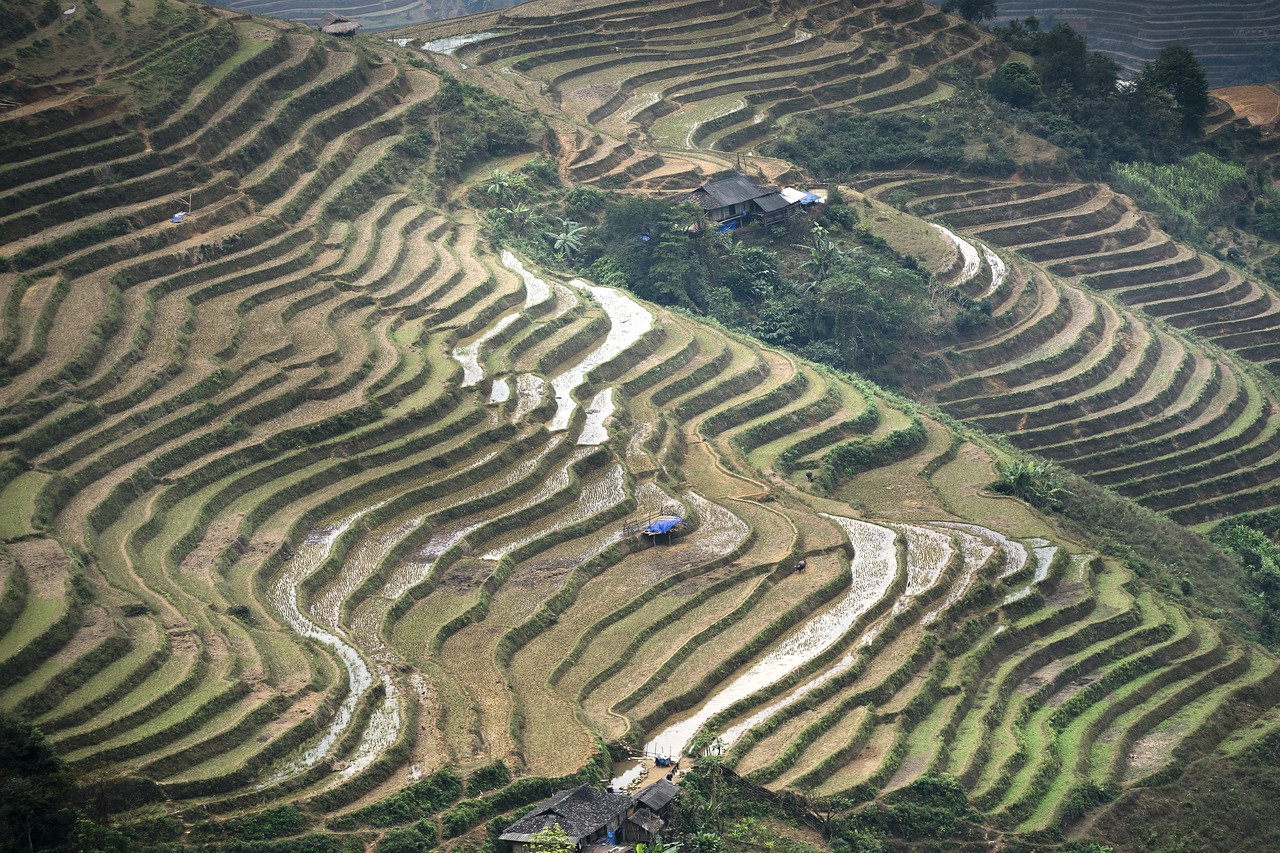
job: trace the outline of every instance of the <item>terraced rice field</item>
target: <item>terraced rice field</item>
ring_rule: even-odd
[[[693,3],[604,4],[550,14],[542,3],[399,32],[413,49],[447,44],[453,60],[441,60],[454,71],[470,71],[553,115],[568,156],[568,172],[576,182],[631,186],[651,192],[687,191],[704,174],[727,168],[798,114],[840,106],[870,112],[904,108],[945,98],[951,90],[930,73],[953,63],[981,71],[1002,59],[1008,51],[988,36],[927,4],[906,0],[854,4],[835,0],[781,10],[742,0]],[[442,38],[470,33],[498,34],[456,47]],[[787,166],[753,158],[752,165],[770,176]]]
[[[336,0],[323,0],[307,3],[296,0],[223,0],[216,5],[244,13],[286,19],[313,26],[328,11],[346,16],[360,23],[362,32],[384,30],[464,15],[513,5],[512,0],[433,0],[430,4],[409,0],[394,2],[344,3]]]
[[[395,48],[327,39],[305,29],[205,12],[204,31],[227,37],[220,60],[148,120],[93,116],[45,134],[40,100],[2,122],[7,139],[44,133],[42,145],[9,144],[0,174],[4,270],[0,588],[0,708],[32,718],[77,771],[103,769],[194,823],[294,801],[313,824],[340,830],[385,828],[364,810],[439,770],[472,772],[501,760],[520,777],[564,777],[594,760],[603,741],[671,753],[720,735],[737,770],[771,787],[864,801],[934,770],[957,774],[1001,823],[1028,830],[1053,826],[1075,787],[1088,779],[1128,783],[1205,753],[1280,699],[1277,661],[1163,600],[1017,502],[981,490],[995,475],[996,450],[875,387],[490,247],[462,198],[391,180],[400,143],[435,106],[440,77],[400,61]],[[997,429],[1009,412],[980,406],[988,379],[1005,383],[1036,431],[1109,460],[1118,487],[1190,517],[1215,504],[1164,478],[1161,455],[1182,452],[1209,471],[1215,449],[1264,461],[1272,392],[1251,373],[1079,283],[1012,258],[1009,224],[982,223],[978,206],[949,222],[960,260],[951,282],[1000,301],[1001,331],[955,355],[973,372],[936,392],[944,407]],[[782,69],[797,51],[832,51],[832,78],[803,82],[806,94],[750,101],[770,118],[840,100],[879,109],[875,93],[894,86],[905,99],[933,46],[972,61],[995,47],[920,4],[810,4],[800,19],[780,21],[747,4],[654,5],[632,57],[658,49],[686,58],[685,73],[628,82],[596,115],[564,167],[580,181],[621,174],[654,187],[663,168],[716,169],[723,152],[668,153],[603,131],[641,86],[658,83],[658,114],[691,116],[717,92],[704,67],[753,46]],[[571,15],[559,42],[533,17],[524,34],[477,41],[457,55],[521,77],[519,92],[569,93],[594,62],[629,63],[608,49],[613,11]],[[1090,365],[1076,392],[1100,419],[1161,371],[1183,378],[1147,398],[1189,412],[1183,429],[1212,439],[1176,450],[1151,417],[1138,426],[1163,453],[1128,457],[1086,418],[1060,416],[1044,393],[1046,377]],[[826,492],[807,478],[838,444],[900,447]],[[636,535],[640,521],[677,511],[689,524],[669,545]],[[891,23],[914,37],[894,56],[877,57],[865,44]],[[1087,187],[1048,192],[1124,217],[1126,205]],[[733,127],[677,124],[696,146]],[[188,194],[194,211],[182,225],[167,219]],[[1235,479],[1207,472],[1203,489]],[[1056,341],[1037,357],[1023,343]]]
[[[1225,5],[1207,0],[1175,0],[1171,2],[1152,2],[1145,0],[1074,0],[1070,3],[1058,3],[1047,0],[1008,0],[998,5],[999,20],[1021,20],[1033,15],[1042,21],[1045,29],[1063,21],[1087,37],[1091,50],[1098,50],[1117,60],[1130,75],[1136,74],[1143,62],[1154,60],[1161,49],[1171,44],[1192,45],[1212,87],[1271,82],[1278,74],[1274,46],[1280,36],[1280,4],[1272,0],[1245,0]]]
[[[859,185],[874,198],[890,190],[911,196],[909,210],[948,224],[952,240],[979,241],[988,264],[974,271],[971,246],[964,267],[975,275],[955,281],[968,293],[992,302],[994,324],[983,336],[959,341],[939,352],[951,377],[920,392],[951,414],[1008,437],[1019,446],[1058,461],[1184,523],[1193,524],[1275,504],[1276,432],[1280,295],[1232,267],[1172,241],[1126,198],[1101,185],[1044,185],[954,180],[892,174],[867,178]],[[1011,274],[991,245],[1012,256]]]

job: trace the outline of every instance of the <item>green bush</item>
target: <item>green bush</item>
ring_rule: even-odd
[[[470,796],[503,787],[511,782],[511,774],[504,762],[498,760],[477,770],[466,779],[466,793]]]
[[[434,849],[437,842],[437,835],[435,827],[424,821],[412,828],[390,830],[379,842],[376,849],[380,853],[416,853]]]

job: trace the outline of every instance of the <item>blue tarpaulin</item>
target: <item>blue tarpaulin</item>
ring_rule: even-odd
[[[739,220],[735,219],[725,222],[716,228],[717,233],[724,233],[732,230],[736,230],[739,226]]]
[[[656,520],[648,525],[644,532],[648,534],[661,534],[668,533],[673,529],[682,524],[682,519],[675,517],[667,517]]]

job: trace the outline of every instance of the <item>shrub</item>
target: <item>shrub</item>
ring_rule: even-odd
[[[379,842],[377,848],[378,853],[416,853],[433,849],[436,845],[437,840],[435,828],[424,821],[417,826],[411,828],[390,830]]]
[[[511,773],[502,761],[498,760],[477,770],[466,779],[466,793],[471,796],[505,786],[511,781]]]

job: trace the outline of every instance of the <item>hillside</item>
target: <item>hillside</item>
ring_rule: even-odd
[[[1132,76],[1145,62],[1154,60],[1164,46],[1181,43],[1193,48],[1205,69],[1210,85],[1216,88],[1248,84],[1264,84],[1280,78],[1280,61],[1276,58],[1275,45],[1280,37],[1280,4],[1272,0],[1236,0],[1232,2],[1206,2],[1202,0],[1167,0],[1158,3],[1145,0],[1077,0],[1068,4],[1046,0],[1001,0],[997,8],[1000,22],[1037,16],[1045,30],[1058,23],[1066,23],[1087,37],[1091,49],[1100,51],[1118,61]]]
[[[872,214],[869,226],[990,306],[994,323],[983,338],[947,340],[936,355],[943,378],[912,389],[945,411],[1062,463],[1184,523],[1194,524],[1277,505],[1274,471],[1280,452],[1274,433],[1277,391],[1270,372],[1279,342],[1280,297],[1266,284],[1172,239],[1129,199],[1102,185],[965,180],[892,173],[859,177],[852,188],[929,216],[985,243],[986,260],[967,238],[950,238]],[[607,9],[552,19],[572,36],[548,40],[536,4],[465,21],[485,33],[513,32],[457,47],[455,62],[473,65],[478,79],[562,117],[557,124],[569,174],[578,181],[656,191],[696,187],[699,172],[743,162],[772,178],[788,167],[750,153],[799,114],[835,106],[871,114],[944,103],[954,90],[936,74],[954,63],[980,71],[1007,55],[990,37],[923,4],[901,3],[858,8],[837,4],[806,6],[796,19],[763,17],[721,6],[704,24],[669,19],[660,6],[620,31]],[[688,61],[657,63],[656,50],[673,56],[674,44],[696,44]],[[411,33],[428,40],[460,28],[450,24]],[[1008,141],[993,139],[967,157],[989,157]],[[891,31],[899,40],[897,53],[876,49]],[[961,265],[961,248],[977,266]]]
[[[246,842],[262,850],[474,848],[512,812],[569,783],[630,771],[629,750],[669,753],[719,737],[726,766],[752,782],[845,815],[936,773],[957,777],[978,811],[964,825],[973,846],[1026,837],[1050,848],[1105,822],[1105,800],[1170,782],[1206,756],[1248,756],[1277,731],[1278,660],[1186,593],[1162,587],[1083,530],[987,488],[1015,452],[971,426],[998,430],[1188,524],[1275,503],[1271,290],[1169,239],[1125,198],[1100,185],[961,180],[912,172],[866,175],[846,190],[889,241],[917,229],[942,282],[991,301],[995,327],[932,354],[950,378],[916,391],[936,409],[494,244],[473,194],[490,168],[522,174],[547,198],[587,185],[673,196],[736,164],[776,179],[795,168],[750,152],[794,117],[835,104],[875,114],[948,101],[947,68],[990,70],[1007,52],[988,36],[915,0],[772,7],[743,2],[623,3],[580,12],[534,5],[399,34],[411,43],[327,38],[308,28],[170,0],[99,0],[68,20],[38,21],[6,42],[0,134],[0,406],[0,709],[34,722],[75,772],[97,784],[134,846]],[[636,529],[662,513],[686,519],[682,535],[650,543]],[[495,32],[446,54],[422,52],[422,39]]]

